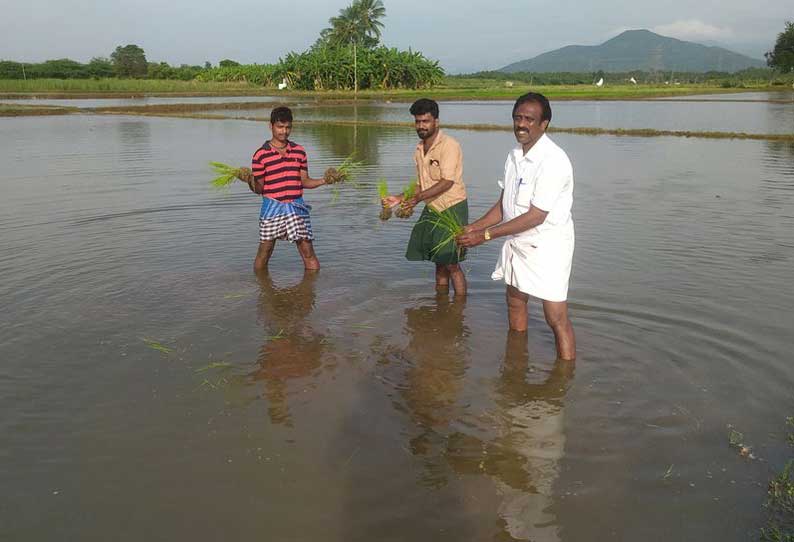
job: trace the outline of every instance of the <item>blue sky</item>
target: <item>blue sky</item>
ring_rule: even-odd
[[[598,2],[502,0],[487,2],[437,0],[384,0],[386,14],[383,41],[390,46],[418,50],[439,61],[450,74],[497,68],[568,44],[596,45],[627,29],[646,28],[672,37],[709,44],[718,44],[757,58],[771,48],[786,19],[794,19],[790,0],[739,0],[705,1],[694,5],[688,0],[669,0],[665,3],[640,0],[605,0]],[[246,63],[273,62],[290,50],[301,51],[311,45],[327,20],[349,1],[304,0],[259,2],[244,0],[172,0],[100,1],[78,0],[0,0],[0,59],[36,61],[65,57],[84,62],[95,56],[107,56],[119,45],[134,43],[144,48],[148,61],[195,64],[229,58]]]

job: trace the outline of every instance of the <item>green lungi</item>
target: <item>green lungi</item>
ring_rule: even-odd
[[[406,258],[411,261],[421,261],[428,260],[438,264],[455,264],[465,260],[466,250],[458,247],[453,241],[434,251],[434,249],[450,234],[446,230],[434,226],[431,222],[433,217],[427,204],[412,230],[406,253]],[[456,215],[460,223],[464,225],[468,225],[468,208],[467,199],[454,205],[446,210]]]

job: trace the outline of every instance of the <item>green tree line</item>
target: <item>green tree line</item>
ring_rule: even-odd
[[[199,74],[207,70],[204,66],[192,66],[184,65],[176,67],[171,66],[164,62],[156,63],[146,63],[144,74],[119,74],[110,59],[96,58],[85,64],[69,59],[48,60],[41,63],[25,63],[0,60],[0,79],[95,79],[119,77],[124,78],[164,79],[177,80],[193,80]]]
[[[354,0],[351,4],[340,10],[338,15],[329,19],[329,27],[322,31],[314,44],[304,52],[290,52],[273,64],[242,65],[230,59],[222,60],[216,68],[208,62],[203,66],[182,65],[176,68],[164,62],[154,63],[147,61],[144,50],[136,44],[121,45],[107,58],[94,58],[86,65],[67,59],[51,60],[38,64],[0,61],[0,79],[48,78],[67,79],[116,77],[123,78],[170,79],[224,82],[242,82],[265,86],[275,86],[285,81],[289,87],[302,90],[339,90],[417,88],[427,88],[440,83],[445,73],[438,63],[415,51],[403,51],[383,45],[380,40],[386,10],[381,0]]]

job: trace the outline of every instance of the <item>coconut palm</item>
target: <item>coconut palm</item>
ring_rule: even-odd
[[[358,91],[357,49],[360,44],[370,48],[376,46],[380,40],[381,30],[385,25],[379,20],[385,16],[385,8],[381,0],[354,0],[352,4],[340,10],[339,15],[328,20],[332,27],[323,31],[320,35],[326,37],[332,45],[346,45],[351,44],[353,48],[354,74],[354,92]]]
[[[352,5],[358,19],[360,28],[364,34],[364,38],[369,38],[375,41],[369,46],[374,47],[380,41],[381,35],[381,30],[385,25],[379,20],[385,16],[385,7],[381,0],[355,0]],[[364,43],[366,43],[366,39],[363,39]]]

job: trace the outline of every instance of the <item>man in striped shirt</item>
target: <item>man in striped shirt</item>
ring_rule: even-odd
[[[281,106],[272,110],[270,121],[272,137],[255,152],[252,159],[252,177],[249,183],[250,189],[263,197],[259,223],[260,244],[254,263],[255,272],[266,269],[277,239],[295,242],[307,270],[319,269],[319,261],[314,251],[312,241],[314,237],[310,217],[310,207],[303,199],[303,188],[311,189],[325,184],[325,179],[313,179],[308,176],[308,163],[305,148],[288,139],[292,128],[292,113],[289,108]]]

